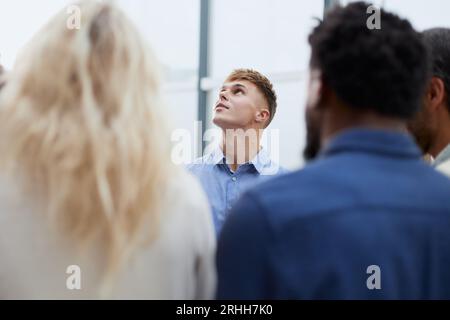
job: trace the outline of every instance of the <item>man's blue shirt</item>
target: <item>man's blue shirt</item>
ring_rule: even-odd
[[[247,191],[235,206],[225,224],[219,240],[217,261],[219,278],[218,299],[450,299],[450,180],[420,160],[420,152],[410,136],[401,133],[367,129],[353,129],[341,133],[330,142],[318,160],[299,171],[276,178]],[[379,267],[380,272],[375,275],[373,266]]]
[[[199,179],[208,197],[211,206],[216,233],[219,233],[229,211],[233,206],[236,201],[244,191],[260,182],[264,181],[279,174],[288,172],[270,159],[265,149],[261,149],[257,156],[249,162],[239,166],[236,172],[232,172],[229,166],[226,164],[224,154],[218,146],[213,152],[198,159],[192,164],[188,165],[188,169]]]

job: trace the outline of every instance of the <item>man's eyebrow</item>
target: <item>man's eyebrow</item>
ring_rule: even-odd
[[[242,84],[238,83],[235,84],[226,86],[227,85],[222,86],[221,90],[223,91],[224,90],[229,87],[233,88],[238,87],[246,89],[246,86]]]

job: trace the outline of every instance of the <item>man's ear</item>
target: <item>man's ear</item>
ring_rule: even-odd
[[[268,121],[270,117],[270,113],[268,109],[264,108],[257,112],[255,121],[258,123],[263,123]]]
[[[326,93],[327,87],[326,87],[322,73],[318,70],[314,69],[315,70],[310,70],[310,74],[309,79],[308,88],[307,107],[312,109],[319,108],[323,105],[324,96]]]
[[[432,111],[437,111],[437,109],[443,106],[445,106],[446,98],[445,85],[442,79],[437,77],[432,77],[427,88],[426,97],[427,102],[426,104],[431,110]]]

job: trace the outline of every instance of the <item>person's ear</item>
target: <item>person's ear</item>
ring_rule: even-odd
[[[268,109],[264,108],[257,112],[255,121],[258,123],[264,123],[268,121],[270,117],[270,113]]]
[[[314,69],[310,71],[308,87],[307,107],[312,109],[319,108],[323,104],[324,94],[324,90],[326,90],[326,86],[324,85],[324,81],[322,73],[318,70]]]
[[[445,91],[445,87],[444,83],[442,79],[437,77],[432,77],[427,88],[426,97],[427,102],[426,105],[433,111],[435,111],[442,106],[445,105],[446,94]]]

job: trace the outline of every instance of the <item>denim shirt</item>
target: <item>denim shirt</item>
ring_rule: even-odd
[[[262,183],[246,192],[234,206],[222,230],[218,244],[217,260],[218,272],[218,299],[450,299],[450,180],[420,160],[420,152],[410,136],[395,132],[361,128],[347,130],[334,137],[324,149],[319,158],[301,170],[275,178],[268,183]],[[370,290],[367,284],[370,275],[367,270],[375,264],[381,271],[381,290]]]
[[[258,183],[269,179],[287,171],[271,160],[265,149],[262,149],[252,160],[247,163],[240,165],[234,173],[227,164],[223,152],[218,146],[213,152],[198,159],[192,164],[188,165],[188,170],[196,176],[200,181],[209,200],[211,206],[216,233],[219,233],[228,213],[232,208],[236,201],[244,191]]]

